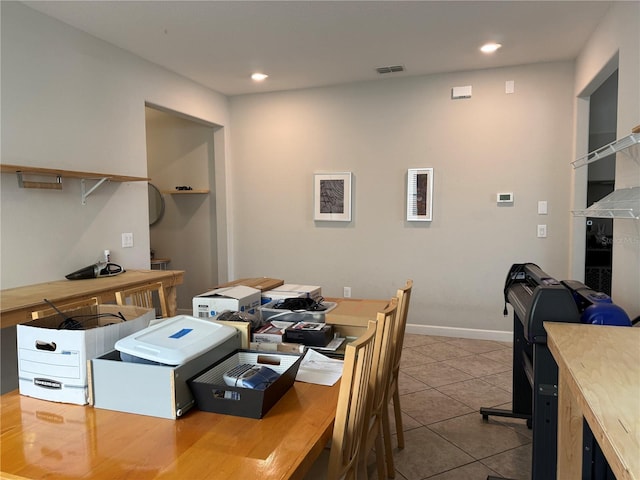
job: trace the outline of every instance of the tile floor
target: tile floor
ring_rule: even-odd
[[[518,480],[531,479],[531,433],[524,420],[490,416],[485,422],[479,412],[480,407],[494,407],[510,409],[511,397],[512,344],[502,342],[407,334],[405,338],[399,382],[405,439],[404,450],[393,449],[397,480],[485,480],[488,474]]]
[[[517,480],[531,479],[531,433],[524,420],[490,416],[485,422],[478,410],[483,407],[511,408],[512,344],[502,342],[407,334],[405,338],[399,382],[405,439],[405,449],[397,450],[395,434],[393,439],[396,480],[484,480],[490,475]],[[376,479],[375,462],[373,457],[369,463],[369,479]]]

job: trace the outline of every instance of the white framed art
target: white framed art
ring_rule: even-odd
[[[314,174],[314,221],[351,221],[351,182],[352,176],[351,172],[340,172],[338,173],[318,173]]]
[[[433,168],[416,168],[414,169],[408,169],[407,182],[407,221],[432,221],[433,178]]]

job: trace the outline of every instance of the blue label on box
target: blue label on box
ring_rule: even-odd
[[[188,328],[183,328],[172,335],[168,338],[180,338],[186,335],[192,331],[194,329]]]

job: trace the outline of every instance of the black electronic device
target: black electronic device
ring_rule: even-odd
[[[316,299],[305,297],[295,297],[284,299],[276,303],[273,307],[274,309],[278,309],[296,311],[324,311],[327,307],[322,304],[322,298]]]
[[[276,381],[280,376],[277,372],[267,367],[250,364],[239,364],[223,374],[223,378],[226,384],[230,386],[237,387],[257,389],[263,390]]]
[[[486,421],[489,415],[525,419],[529,427],[533,429],[532,463],[532,480],[547,480],[556,477],[557,441],[558,368],[547,345],[547,338],[543,323],[547,321],[575,323],[580,323],[580,314],[572,293],[561,283],[532,263],[513,264],[507,274],[503,291],[505,302],[505,315],[507,315],[506,302],[513,306],[513,363],[512,386],[512,409],[508,410],[482,407],[480,411]]]
[[[546,332],[543,325],[543,321],[551,321],[571,323],[579,323],[580,315],[572,294],[563,284],[547,274],[536,265],[531,263],[514,264],[508,272],[504,287],[505,301],[512,305],[515,315],[521,323],[526,341],[530,343],[546,343]]]
[[[589,324],[631,326],[632,322],[623,310],[612,302],[608,295],[594,291],[580,282],[570,280],[558,281],[532,263],[512,264],[507,274],[503,290],[505,302],[504,314],[507,315],[507,303],[513,306],[513,350],[512,409],[508,410],[482,407],[480,411],[486,421],[488,415],[526,419],[528,426],[533,429],[532,464],[531,480],[544,480],[556,478],[558,399],[558,367],[548,347],[544,322],[584,323]]]
[[[326,346],[334,337],[333,329],[333,325],[324,323],[314,322],[306,322],[302,321],[290,326],[285,329],[285,338],[286,342],[304,344],[302,345],[322,347]]]
[[[75,280],[114,276],[126,272],[121,266],[114,263],[104,263],[100,262],[80,269],[65,276],[68,280]]]

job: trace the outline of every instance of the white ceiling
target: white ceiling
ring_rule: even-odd
[[[241,1],[183,1],[25,1],[26,5],[224,94],[231,95],[312,87],[403,76],[470,70],[531,63],[574,59],[596,26],[613,2],[555,1]],[[497,53],[487,56],[479,52],[479,46],[488,41],[498,41],[504,45]],[[374,68],[389,65],[402,65],[407,69],[403,73],[379,75]],[[263,84],[256,84],[249,79],[251,73],[258,70],[271,75]]]

